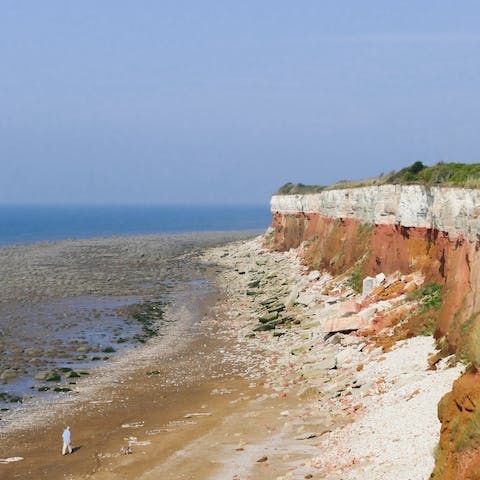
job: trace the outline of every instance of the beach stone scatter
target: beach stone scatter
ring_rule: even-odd
[[[246,393],[230,389],[212,388],[210,400],[224,397],[228,405],[239,409],[240,420],[210,451],[217,470],[210,480],[296,480],[305,478],[339,480],[367,479],[378,480],[428,479],[433,466],[433,451],[441,428],[436,415],[438,401],[461,371],[461,367],[447,368],[448,361],[440,362],[436,371],[428,370],[428,357],[436,351],[432,337],[417,337],[395,344],[391,351],[386,352],[356,330],[372,323],[378,314],[386,315],[407,300],[401,296],[380,301],[355,294],[342,277],[334,278],[328,273],[308,270],[301,262],[298,251],[271,252],[262,247],[263,237],[216,247],[181,260],[186,264],[176,281],[185,280],[196,269],[216,269],[218,288],[225,293],[204,318],[195,317],[200,300],[209,287],[202,284],[175,290],[183,300],[168,307],[168,347],[175,351],[193,328],[221,341],[221,349],[209,351],[206,343],[197,345],[195,365],[182,362],[182,358],[161,350],[166,345],[156,338],[134,352],[130,351],[115,358],[99,372],[73,368],[62,371],[51,365],[29,365],[41,391],[56,391],[65,398],[60,407],[67,411],[75,406],[75,396],[68,393],[67,381],[83,378],[75,387],[75,393],[108,413],[116,386],[132,381],[129,367],[144,368],[142,379],[167,388],[177,388],[194,372],[200,378],[217,379],[227,375],[243,376],[250,386]],[[66,265],[55,265],[63,273],[57,277],[66,284],[65,295],[89,292],[110,294],[119,287],[124,295],[136,291],[135,281],[142,279],[146,296],[178,269],[165,264],[165,257],[155,252],[147,239],[127,246],[113,242],[114,247],[126,258],[132,277],[124,265],[118,272],[99,271],[85,283],[89,262],[80,260],[79,285],[73,281]],[[144,454],[157,437],[212,420],[217,413],[206,404],[199,404],[162,425],[148,425],[141,417],[122,420],[124,450],[99,453],[97,458],[110,460],[129,454],[128,461]],[[111,344],[92,345],[79,336],[67,342],[49,341],[41,352],[35,347],[8,349],[8,361],[43,360],[47,354],[71,359],[73,354],[89,362],[104,355]],[[59,247],[47,247],[26,265],[38,270],[42,281],[47,274],[42,263]],[[53,291],[57,281],[48,278],[39,290],[25,288],[30,299]],[[50,412],[39,408],[21,421],[39,420],[44,423]],[[189,444],[172,455],[171,461],[186,462]],[[6,371],[23,372],[14,364],[0,370],[0,378]],[[23,250],[14,248],[3,253],[18,258]],[[161,371],[164,362],[172,363],[168,376]],[[386,275],[378,280],[387,285],[393,279]],[[74,248],[82,250],[83,242],[73,242]],[[129,398],[125,396],[114,401],[127,404]],[[86,246],[105,246],[100,240]],[[109,251],[105,250],[105,263],[110,262]],[[186,324],[185,318],[196,318],[194,323]],[[18,409],[18,419],[28,412]],[[68,317],[59,316],[59,321],[70,322]],[[21,278],[13,277],[13,284],[19,283]],[[13,293],[7,289],[5,299]]]
[[[419,337],[400,342],[388,354],[358,334],[346,334],[345,330],[354,330],[370,325],[378,311],[385,315],[406,300],[404,296],[362,306],[362,300],[372,286],[389,282],[389,278],[382,274],[371,280],[363,295],[357,296],[342,280],[318,271],[307,272],[295,250],[282,253],[264,250],[261,237],[251,241],[234,244],[226,248],[209,251],[205,258],[222,266],[221,280],[229,299],[229,334],[237,338],[237,350],[229,355],[244,358],[247,365],[242,374],[253,380],[262,378],[266,389],[278,398],[289,398],[293,395],[300,401],[297,408],[278,412],[278,416],[289,420],[281,431],[273,434],[253,452],[243,446],[235,466],[227,463],[215,478],[296,479],[304,478],[393,480],[428,479],[433,468],[433,450],[438,440],[440,425],[437,419],[437,403],[461,372],[461,367],[428,370],[428,357],[436,350],[432,337]],[[271,470],[266,474],[258,471],[259,447],[263,452],[264,465]],[[283,325],[276,320],[281,317],[289,317],[290,321]]]

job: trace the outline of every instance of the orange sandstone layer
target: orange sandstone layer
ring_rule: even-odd
[[[317,213],[285,213],[273,212],[272,230],[268,242],[270,248],[281,251],[296,248],[301,249],[304,263],[312,269],[324,269],[335,275],[344,273],[362,278],[383,272],[387,275],[396,271],[406,274],[421,271],[425,277],[425,283],[440,283],[443,287],[442,305],[437,320],[435,335],[443,347],[445,353],[457,352],[457,356],[470,360],[471,333],[480,311],[480,298],[478,294],[480,283],[480,242],[471,236],[450,233],[435,228],[404,226],[400,224],[374,224],[364,223],[354,218],[329,218]],[[444,480],[464,479],[480,480],[480,402],[480,375],[476,373],[466,373],[455,382],[452,391],[443,398],[439,406],[439,418],[442,424],[440,440],[436,453],[436,463],[432,478]]]
[[[271,248],[281,251],[301,247],[305,264],[314,269],[324,269],[335,275],[346,273],[351,274],[354,268],[361,277],[383,273],[388,274],[398,271],[405,274],[421,271],[425,276],[425,283],[435,282],[443,285],[443,301],[439,316],[436,333],[437,338],[444,337],[449,352],[453,352],[462,345],[462,324],[473,317],[476,312],[480,311],[480,302],[477,292],[480,285],[480,257],[477,253],[480,245],[462,237],[451,239],[448,233],[428,228],[385,224],[375,225],[364,224],[353,218],[327,218],[315,213],[282,214],[274,212],[272,224],[273,231],[268,241]]]

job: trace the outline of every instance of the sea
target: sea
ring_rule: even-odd
[[[165,233],[177,233],[207,231],[266,230],[271,220],[268,205],[240,206],[111,206],[100,205],[92,206],[12,206],[2,205],[0,209],[0,246],[67,239],[82,239],[96,237],[102,237]]]
[[[0,246],[21,245],[14,248],[0,248],[0,434],[7,421],[15,423],[15,411],[36,399],[56,401],[57,396],[76,389],[77,377],[89,374],[132,348],[141,348],[153,337],[171,344],[167,333],[172,329],[182,329],[182,340],[186,340],[200,320],[198,307],[189,308],[192,297],[204,298],[212,292],[205,266],[193,256],[189,261],[188,254],[197,249],[246,238],[265,231],[271,220],[267,206],[0,206]],[[54,243],[58,240],[87,240],[91,238],[95,241]],[[169,234],[155,237],[148,234]],[[170,314],[165,316],[167,305]]]

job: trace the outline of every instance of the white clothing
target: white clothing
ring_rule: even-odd
[[[63,431],[62,437],[63,443],[62,451],[62,455],[64,455],[68,452],[68,453],[72,453],[71,442],[71,433],[68,427]]]

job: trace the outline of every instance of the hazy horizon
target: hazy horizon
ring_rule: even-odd
[[[4,0],[0,17],[0,54],[3,62],[0,78],[0,162],[0,204],[145,205],[267,205],[271,194],[287,182],[326,185],[345,179],[362,179],[402,168],[418,160],[430,166],[440,161],[480,162],[480,138],[476,132],[480,119],[480,22],[480,4],[470,0],[457,4],[443,0],[434,3],[368,1],[363,3],[307,0],[297,5],[280,1],[228,3],[217,1],[122,1],[44,2]]]
[[[265,203],[227,203],[202,203],[198,202],[172,203],[149,203],[138,201],[140,202],[122,203],[80,203],[76,202],[62,201],[63,202],[52,203],[30,202],[4,202],[0,203],[0,207],[67,207],[89,207],[93,208],[98,207],[118,207],[116,208],[141,207],[146,208],[151,207],[156,208],[160,207],[185,208],[195,207],[202,208],[207,208],[229,207],[233,208],[240,207],[264,207]]]

